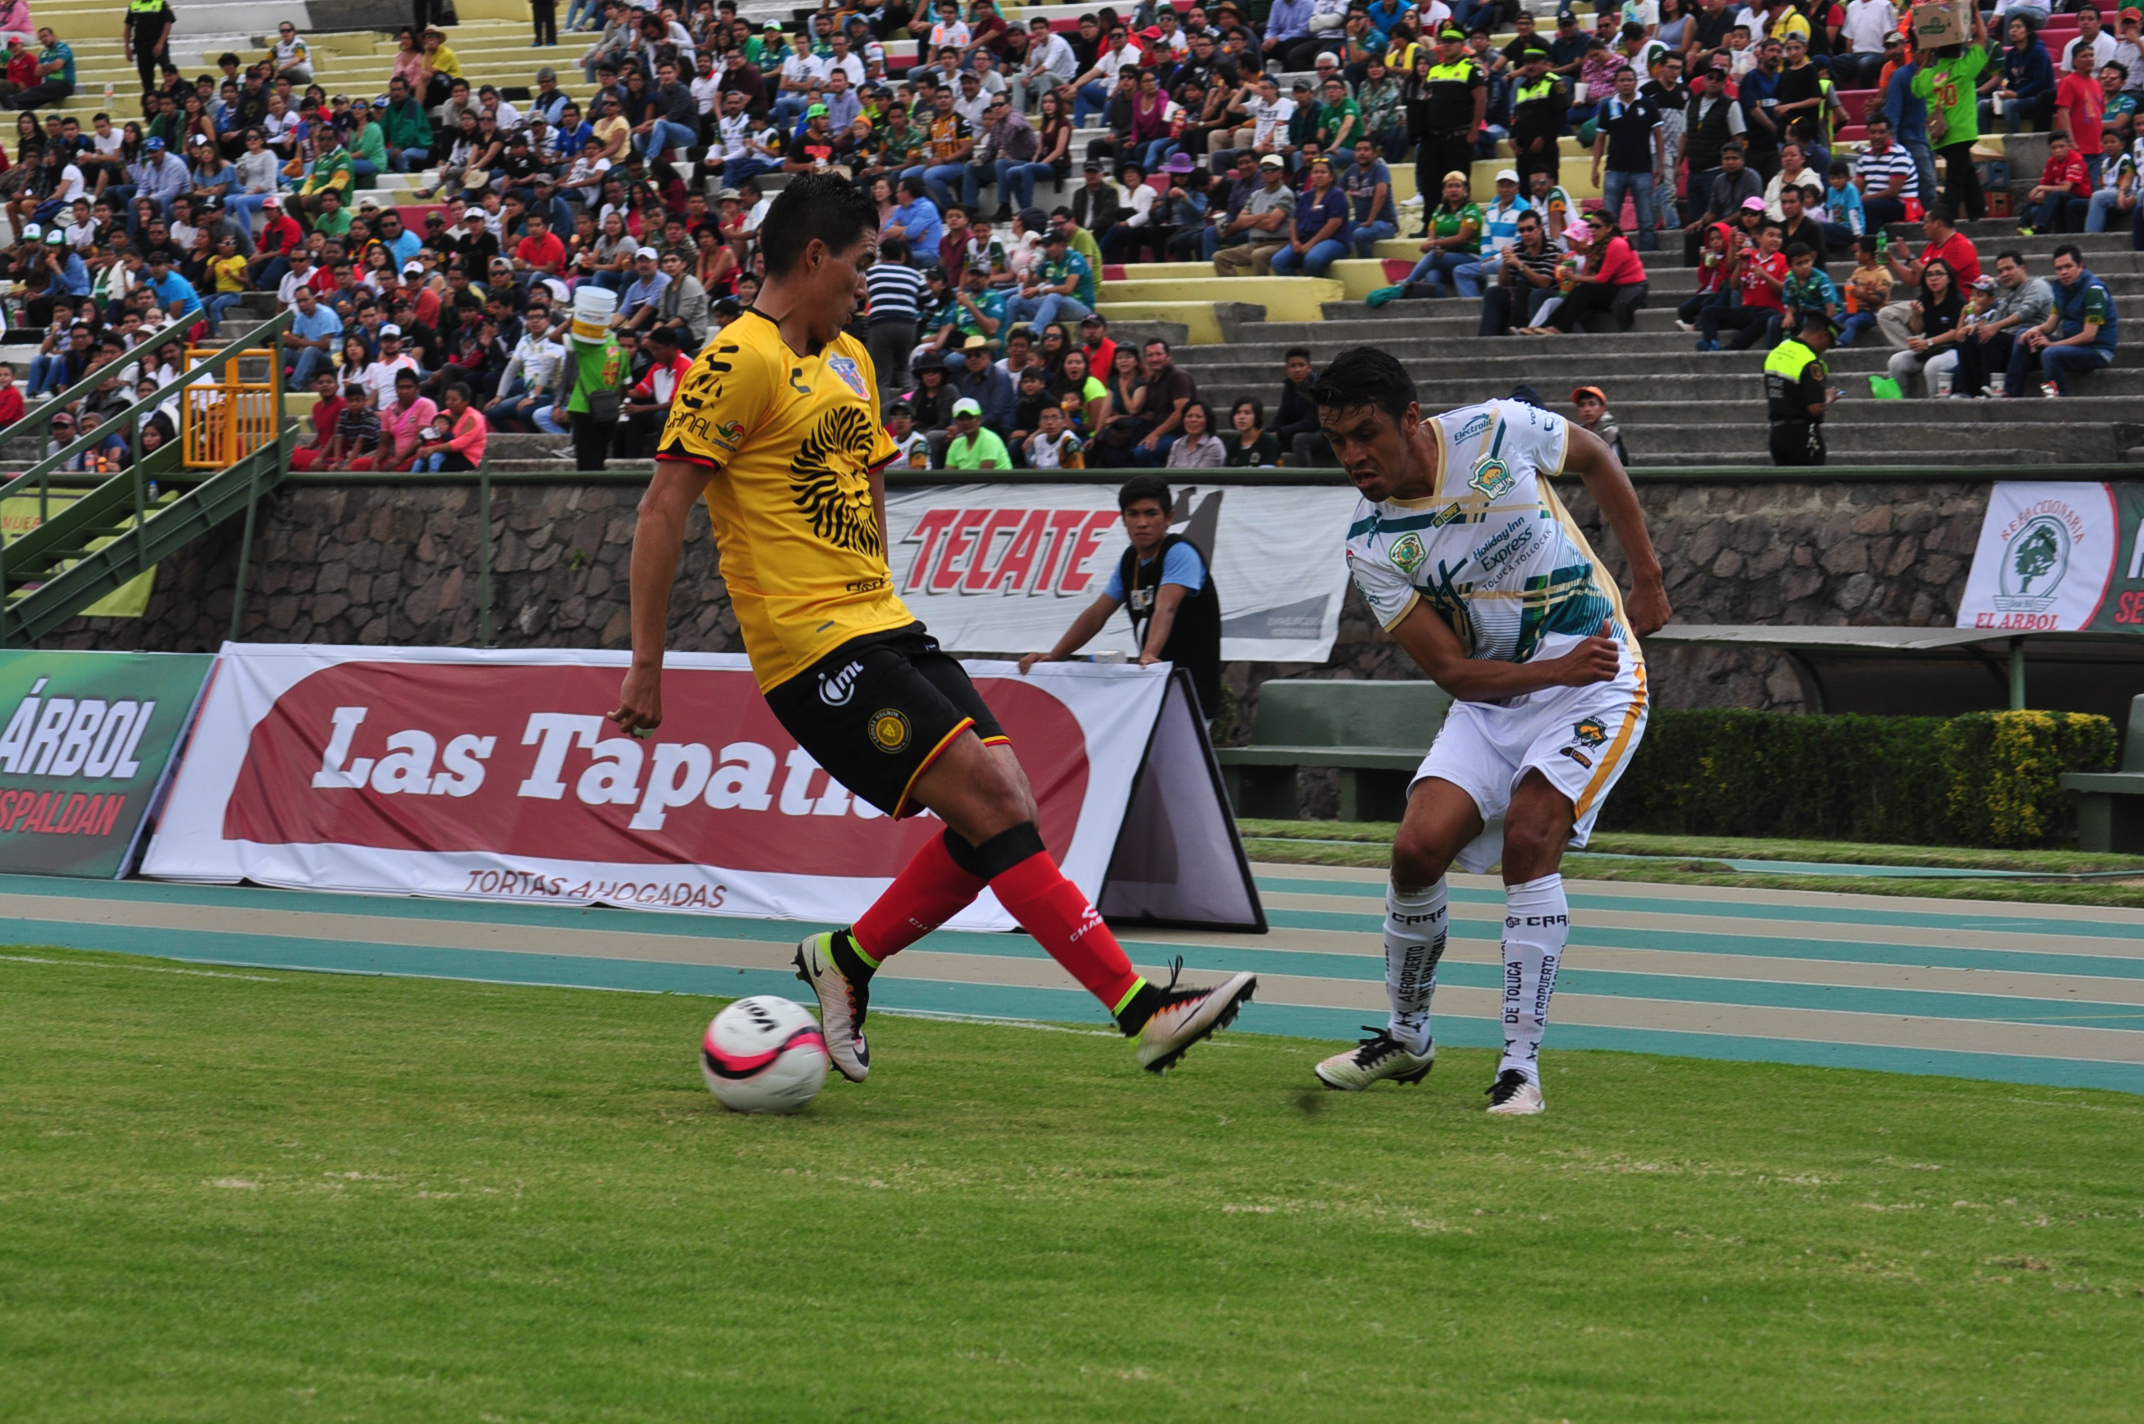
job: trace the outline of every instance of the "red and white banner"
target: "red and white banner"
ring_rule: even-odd
[[[965,652],[1016,653],[1050,648],[1077,614],[1102,593],[1127,546],[1113,488],[1092,484],[899,486],[888,491],[889,555],[897,593],[945,648]],[[1223,660],[1324,663],[1330,657],[1347,583],[1344,553],[1346,526],[1357,497],[1353,491],[1328,487],[1199,486],[1196,471],[1156,472],[1172,476],[1173,529],[1205,552],[1221,598]],[[1137,654],[1128,619],[1119,615],[1090,642],[1089,650]]]
[[[619,734],[601,715],[614,705],[627,654],[568,650],[492,651],[226,644],[143,869],[151,877],[571,904],[597,903],[841,923],[860,913],[940,824],[926,817],[895,824],[836,784],[780,728],[741,656],[673,654],[665,671],[663,728],[645,741]],[[1011,664],[974,663],[968,668],[1013,740],[1038,795],[1044,837],[1070,877],[1098,902],[1171,678],[1127,665],[1054,664],[1024,679]],[[1011,928],[1011,919],[988,893],[951,924],[970,929]]]

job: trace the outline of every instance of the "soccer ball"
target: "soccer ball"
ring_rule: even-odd
[[[762,995],[741,999],[723,1009],[709,1024],[702,1043],[701,1066],[707,1085],[717,1101],[732,1111],[751,1114],[786,1114],[801,1111],[817,1096],[826,1076],[829,1060],[819,1023],[800,1005],[778,996]]]

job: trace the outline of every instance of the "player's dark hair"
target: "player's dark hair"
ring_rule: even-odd
[[[877,210],[868,190],[837,174],[810,173],[792,180],[774,199],[760,228],[760,244],[769,277],[783,277],[802,260],[809,244],[816,239],[837,254],[853,248],[867,230],[875,231],[880,223]]]
[[[1150,500],[1158,504],[1165,514],[1171,509],[1170,491],[1166,482],[1156,476],[1142,475],[1127,480],[1118,490],[1118,500],[1120,512],[1127,510],[1134,504]]]
[[[1314,380],[1309,394],[1318,408],[1350,409],[1370,405],[1399,420],[1418,399],[1417,388],[1396,357],[1372,347],[1357,347],[1340,353]]]

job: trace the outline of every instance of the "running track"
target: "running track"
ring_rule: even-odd
[[[1573,937],[1553,1007],[1552,1049],[1598,1049],[1833,1066],[2144,1092],[2144,911],[1574,881]],[[278,890],[0,876],[0,939],[236,965],[699,994],[802,993],[786,965],[802,926],[778,921]],[[1188,978],[1241,968],[1260,974],[1260,993],[1238,1028],[1343,1042],[1384,1016],[1380,871],[1262,864],[1255,867],[1273,929],[1266,936],[1129,929],[1126,948],[1142,967],[1182,954]],[[938,932],[893,960],[874,985],[874,1010],[1100,1024],[1096,1007],[1023,936]],[[1467,1047],[1499,1045],[1501,888],[1483,877],[1453,877],[1454,942],[1439,974],[1438,1040]]]

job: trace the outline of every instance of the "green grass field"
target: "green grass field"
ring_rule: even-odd
[[[1492,1055],[1450,1051],[1425,1088],[1345,1096],[1305,1090],[1316,1044],[1235,1034],[1157,1081],[1110,1035],[909,1019],[873,1021],[877,1077],[862,1089],[836,1081],[797,1119],[743,1119],[720,1112],[701,1086],[693,1052],[717,1000],[345,976],[239,972],[30,947],[0,953],[0,1418],[29,1421],[1228,1420],[2133,1420],[2144,1384],[2144,1098],[1964,1081],[1591,1053],[1549,1059],[1547,1117],[1499,1121],[1479,1113]]]

